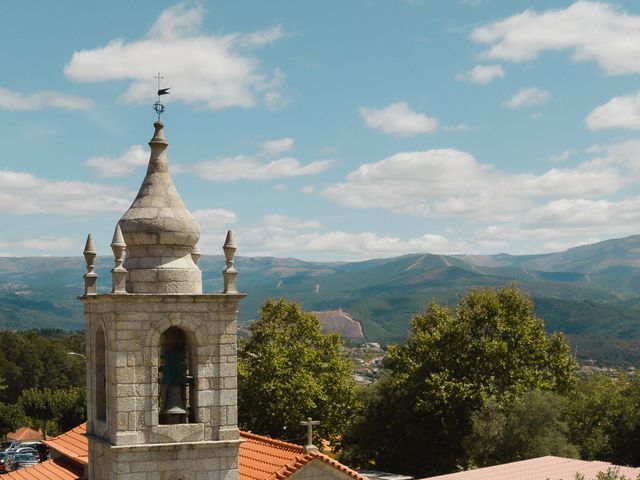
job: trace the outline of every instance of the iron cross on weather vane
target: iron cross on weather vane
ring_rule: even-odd
[[[160,88],[160,80],[164,78],[158,73],[154,78],[158,79],[157,80],[157,101],[154,103],[153,108],[158,115],[158,122],[160,122],[161,114],[165,111],[166,107],[160,100],[160,96],[169,94],[170,87],[166,88]]]

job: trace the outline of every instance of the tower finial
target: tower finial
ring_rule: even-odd
[[[196,243],[193,248],[191,253],[191,257],[195,265],[198,266],[198,264],[202,254],[197,243]]]
[[[126,244],[124,240],[120,225],[116,223],[116,226],[111,245],[112,250],[114,254],[115,266],[111,271],[112,275],[112,293],[117,294],[121,294],[126,293],[126,280],[127,270],[122,265],[124,261],[126,248]]]
[[[84,279],[85,295],[97,295],[97,274],[94,270],[94,263],[97,253],[92,235],[88,233],[88,235],[83,254],[86,262],[87,270],[83,277]]]
[[[223,280],[224,286],[223,293],[225,294],[229,293],[233,294],[238,293],[237,288],[236,279],[238,272],[234,267],[234,256],[237,248],[232,230],[228,230],[223,249],[226,260],[226,268],[223,272]]]
[[[160,123],[161,115],[166,109],[165,105],[160,101],[160,96],[169,94],[170,87],[166,88],[160,88],[160,80],[164,78],[158,72],[157,76],[153,77],[157,79],[157,101],[154,103],[153,108],[158,115],[157,121]]]

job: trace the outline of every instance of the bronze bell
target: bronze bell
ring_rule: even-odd
[[[166,395],[163,410],[159,413],[166,416],[167,423],[185,423],[187,412],[185,408],[185,404],[182,393],[182,386],[178,385],[165,385],[166,391]]]

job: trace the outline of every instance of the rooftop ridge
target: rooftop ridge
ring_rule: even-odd
[[[51,449],[59,453],[69,460],[71,460],[81,465],[88,465],[88,445],[86,437],[86,422],[68,431],[63,433],[55,437],[45,440],[44,443]]]
[[[240,431],[240,436],[249,438],[269,444],[282,447],[291,449],[295,451],[304,452],[304,448],[302,446],[284,441],[257,434],[250,432]]]

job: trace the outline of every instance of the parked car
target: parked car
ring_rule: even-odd
[[[11,458],[11,470],[16,470],[39,463],[37,454],[25,453],[15,453]]]
[[[2,442],[1,446],[0,447],[0,451],[4,451],[5,452],[9,450],[13,451],[20,446],[20,442],[16,441],[13,441],[9,442]]]
[[[39,446],[45,445],[42,443],[44,442],[36,441],[29,441],[25,442],[21,442],[19,446],[22,447],[30,447],[34,449],[38,450]]]
[[[14,454],[18,454],[27,453],[32,454],[37,456],[38,455],[38,451],[34,448],[30,447],[26,447],[21,445],[21,446],[16,449]]]
[[[3,452],[0,452],[0,474],[2,474],[8,472],[7,463],[7,459],[8,455]]]

